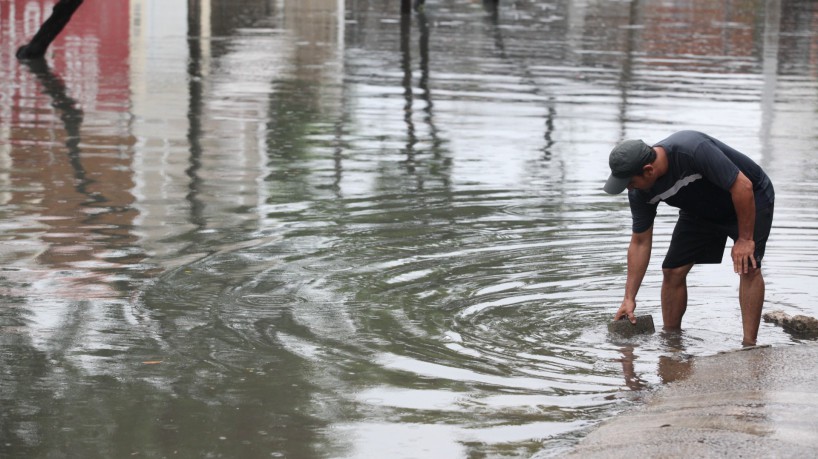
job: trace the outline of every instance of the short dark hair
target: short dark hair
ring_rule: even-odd
[[[650,152],[648,155],[646,160],[642,166],[647,165],[652,163],[656,160],[657,156],[656,150],[652,147],[650,147]],[[635,174],[636,175],[640,176],[644,174],[644,169],[640,169],[639,173]]]

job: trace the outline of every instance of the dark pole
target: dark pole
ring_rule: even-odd
[[[38,31],[27,45],[21,46],[17,51],[15,56],[19,59],[35,59],[42,58],[50,45],[68,23],[74,13],[84,1],[82,0],[60,0],[53,8],[51,16],[46,20]]]

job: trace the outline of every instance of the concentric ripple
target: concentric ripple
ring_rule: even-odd
[[[276,204],[267,224],[282,236],[257,245],[218,253],[163,276],[161,283],[179,291],[188,278],[199,280],[186,292],[172,296],[152,288],[146,304],[167,314],[178,309],[185,326],[168,335],[169,343],[188,359],[211,362],[218,374],[228,369],[278,377],[260,384],[272,390],[310,386],[309,421],[290,421],[333,425],[330,444],[386,431],[412,438],[415,431],[443,423],[450,435],[440,448],[459,448],[477,440],[477,431],[492,443],[479,449],[501,452],[510,445],[531,452],[541,449],[543,438],[558,446],[601,418],[623,409],[632,401],[628,390],[648,388],[685,370],[684,362],[667,356],[709,353],[734,347],[725,342],[722,328],[732,317],[699,331],[695,326],[681,339],[659,335],[612,341],[604,329],[617,305],[623,279],[622,253],[627,245],[627,210],[595,211],[609,206],[606,197],[580,191],[594,186],[580,183],[568,203],[548,194],[478,188],[454,192],[425,191],[408,200],[403,194],[322,200],[286,212]],[[313,226],[307,217],[323,212],[332,224]],[[647,280],[645,290],[658,297],[656,277]],[[669,234],[674,218],[664,215],[658,223]],[[300,370],[285,375],[275,369],[284,362]],[[646,312],[659,319],[655,301],[646,301]],[[712,322],[703,316],[693,324]]]

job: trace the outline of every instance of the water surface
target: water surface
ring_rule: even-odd
[[[677,129],[703,129],[746,153],[768,170],[778,192],[774,228],[765,259],[767,308],[817,316],[818,238],[818,69],[818,5],[806,0],[647,1],[508,1],[492,12],[479,2],[428,0],[425,12],[404,20],[388,1],[114,1],[84,5],[43,63],[20,64],[12,57],[49,9],[38,1],[0,0],[0,240],[0,457],[546,457],[565,451],[597,423],[639,402],[648,390],[685,375],[690,358],[736,348],[741,340],[738,283],[729,263],[694,268],[689,278],[690,301],[682,335],[611,339],[605,327],[622,299],[630,219],[625,197],[602,193],[610,147],[625,137],[656,142]],[[638,310],[660,320],[661,261],[676,218],[673,209],[661,206],[651,267],[640,292]],[[761,324],[760,342],[782,347],[799,341],[770,324]]]

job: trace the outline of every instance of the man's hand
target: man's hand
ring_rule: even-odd
[[[625,317],[633,324],[636,324],[636,319],[634,311],[636,306],[635,300],[628,299],[624,299],[619,309],[615,315],[614,318],[615,321]]]
[[[750,268],[757,269],[757,264],[754,256],[755,248],[755,242],[751,239],[738,239],[735,243],[732,249],[731,254],[734,265],[734,272],[740,274],[747,274],[750,270]]]
[[[734,272],[741,275],[749,273],[751,267],[756,270],[757,264],[754,256],[755,246],[753,238],[756,213],[752,182],[741,172],[738,172],[736,179],[730,189],[731,197],[736,211],[738,230],[738,236],[731,252],[734,265]]]

